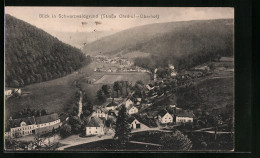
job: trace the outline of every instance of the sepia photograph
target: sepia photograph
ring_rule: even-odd
[[[55,152],[71,151],[75,152],[130,151],[153,152],[165,151],[178,152],[233,152],[235,148],[234,112],[235,107],[234,100],[234,55],[234,8],[230,7],[46,7],[6,6],[4,20],[4,57],[4,128],[4,151],[14,153],[19,151],[36,152],[46,151]]]

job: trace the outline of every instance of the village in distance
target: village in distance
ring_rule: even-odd
[[[130,36],[134,31],[125,32],[106,37],[102,40],[83,45],[82,50],[64,43],[54,37],[32,25],[7,14],[6,18],[5,85],[4,148],[6,152],[25,151],[234,151],[234,63],[232,30],[233,19],[207,20],[163,24],[167,28],[172,29],[165,33],[151,35],[147,41],[127,45],[120,40],[115,40],[125,35]],[[218,25],[225,27],[224,32],[211,27]],[[165,47],[165,51],[157,51],[161,47]],[[110,43],[117,42],[117,44],[109,47]],[[120,45],[124,45],[117,49],[112,48]],[[151,26],[144,25],[144,30]],[[185,56],[178,52],[183,50]],[[201,26],[208,28],[201,30]],[[135,28],[143,31],[141,27]],[[103,43],[102,48],[97,47]],[[177,50],[184,45],[183,49]],[[101,52],[96,49],[103,49]],[[215,33],[217,37],[212,37]],[[173,35],[168,36],[169,32]]]

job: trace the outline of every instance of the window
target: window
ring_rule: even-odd
[[[97,127],[96,128],[97,130]]]

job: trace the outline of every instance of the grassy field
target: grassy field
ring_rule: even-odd
[[[74,95],[77,89],[74,84],[74,80],[75,81],[84,76],[87,76],[93,74],[93,65],[91,64],[86,66],[74,73],[61,78],[40,83],[38,83],[26,86],[22,89],[22,93],[29,93],[27,94],[17,98],[12,98],[8,99],[5,103],[5,119],[9,119],[9,116],[10,118],[12,112],[16,112],[24,109],[25,108],[29,107],[32,109],[45,109],[49,111],[47,112],[55,112],[59,113],[64,111],[66,104],[70,98]]]
[[[150,80],[150,76],[146,73],[118,73],[114,74],[106,74],[94,83],[97,84],[112,84],[116,81],[129,81],[129,82],[134,84],[136,81],[141,80],[145,83],[149,81]]]

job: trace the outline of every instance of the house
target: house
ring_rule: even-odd
[[[170,77],[176,77],[177,76],[177,72],[174,70],[173,70],[170,75],[172,76]]]
[[[126,108],[130,107],[129,106],[134,104],[134,103],[131,99],[127,99],[126,103],[125,104]]]
[[[36,132],[41,134],[48,133],[55,129],[58,129],[61,125],[61,123],[59,117],[57,113],[52,113],[54,114],[50,114],[38,117],[35,117],[35,119],[37,126]]]
[[[111,102],[105,106],[105,108],[107,111],[111,110],[115,110],[118,106],[118,104],[112,101],[113,102]]]
[[[197,66],[199,67],[195,67],[194,70],[205,71],[205,70],[208,71],[211,69],[207,66]]]
[[[104,125],[103,121],[99,118],[95,116],[93,117],[91,117],[87,123],[86,126],[86,136],[93,135],[104,135]]]
[[[158,118],[159,122],[163,124],[172,123],[173,121],[173,116],[165,109],[164,109],[158,113]]]
[[[128,123],[130,124],[130,128],[133,129],[135,129],[148,128],[148,127],[139,121],[136,117],[132,116],[128,119]]]
[[[36,122],[34,117],[26,117],[24,118],[14,119],[10,118],[9,123],[10,131],[5,131],[5,134],[11,136],[12,138],[15,137],[19,137],[28,135],[33,134],[36,132],[37,127]],[[7,128],[6,130],[8,130]]]
[[[40,134],[42,134],[50,132],[54,129],[56,129],[60,127],[61,125],[60,120],[58,116],[59,115],[55,113],[53,114],[46,115],[38,117],[31,116],[33,117],[27,117],[23,118],[15,119],[10,118],[8,126],[5,126],[5,136],[16,137],[24,136],[37,133]]]
[[[193,111],[191,110],[177,110],[175,115],[176,119],[176,124],[187,123],[193,123]]]
[[[5,96],[10,96],[12,94],[12,90],[10,89],[6,89],[5,92]]]
[[[5,96],[9,96],[15,93],[21,94],[21,89],[19,88],[6,88],[5,91]]]
[[[132,114],[128,120],[129,125],[130,123],[130,128],[133,129],[147,129],[157,127],[156,121],[153,118],[151,119],[147,117],[134,114],[133,115]]]
[[[138,109],[133,105],[129,105],[131,106],[127,107],[127,113],[130,115],[134,114],[138,112]]]
[[[108,111],[104,109],[99,108],[95,110],[92,114],[92,116],[97,116],[95,117],[103,118],[107,119],[108,113]]]

